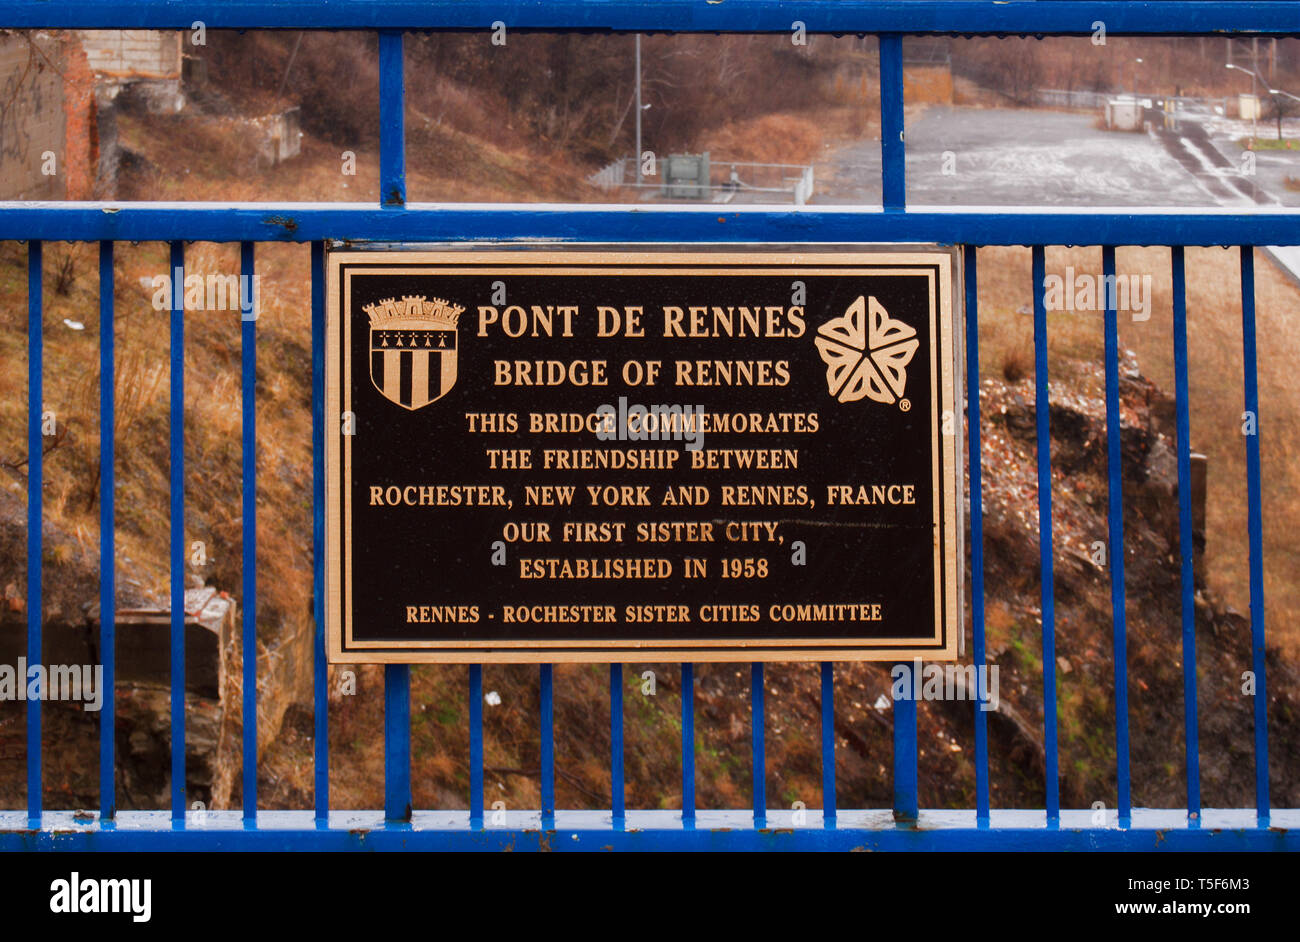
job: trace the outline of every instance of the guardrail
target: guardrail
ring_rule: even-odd
[[[636,160],[632,157],[623,157],[611,162],[587,177],[588,182],[608,193],[620,195],[617,191],[627,188],[633,197],[644,198],[659,197],[668,201],[690,202],[705,201],[731,203],[737,196],[752,197],[754,201],[777,202],[788,200],[795,205],[805,205],[814,193],[814,167],[809,165],[751,162],[709,158],[708,165],[710,180],[709,186],[690,184],[685,185],[694,195],[681,197],[674,194],[675,187],[660,180],[658,170],[653,176],[643,175],[638,180]]]
[[[1253,739],[1255,807],[1210,810],[1201,806],[1193,584],[1184,245],[1240,245],[1245,410],[1258,415],[1253,245],[1300,245],[1300,218],[1291,210],[1059,212],[1039,208],[953,211],[905,205],[902,33],[1090,35],[1102,20],[1110,35],[1227,34],[1300,35],[1300,4],[1291,2],[987,2],[983,0],[805,0],[796,11],[808,32],[872,32],[880,36],[883,205],[851,209],[684,206],[407,204],[405,200],[402,29],[490,29],[498,19],[520,29],[785,33],[796,9],[776,0],[537,3],[511,0],[492,6],[437,0],[212,0],[182,4],[171,0],[10,0],[0,11],[0,28],[191,28],[359,29],[380,31],[381,189],[374,204],[0,204],[0,238],[27,240],[29,256],[28,402],[31,455],[42,454],[42,242],[61,239],[100,242],[101,476],[101,609],[114,609],[114,395],[113,248],[121,240],[166,240],[174,267],[184,269],[187,240],[241,242],[242,274],[254,274],[258,241],[311,242],[312,278],[315,614],[314,808],[273,812],[258,807],[256,724],[243,725],[243,809],[195,816],[185,804],[183,309],[170,310],[172,806],[163,812],[118,812],[115,801],[113,712],[107,703],[101,721],[100,807],[91,816],[43,807],[41,703],[27,703],[27,808],[0,812],[0,849],[876,849],[1300,849],[1300,810],[1270,806],[1259,435],[1246,438],[1252,669],[1257,679]],[[979,375],[977,245],[1032,246],[1046,807],[1019,811],[991,808],[985,697],[974,704],[974,807],[952,811],[919,808],[916,702],[906,696],[894,702],[891,809],[845,810],[837,805],[834,665],[821,665],[823,805],[797,827],[789,812],[768,809],[763,798],[763,666],[753,665],[755,805],[751,812],[695,810],[693,665],[682,664],[682,809],[627,810],[623,786],[621,671],[611,666],[610,808],[596,812],[556,809],[552,670],[540,667],[541,807],[484,820],[481,666],[468,669],[471,787],[467,810],[411,810],[409,666],[385,666],[385,808],[362,812],[336,810],[330,803],[327,680],[323,627],[324,258],[326,240],[531,239],[599,242],[662,241],[685,243],[928,241],[964,245],[966,371]],[[1135,809],[1131,802],[1123,552],[1112,571],[1117,819],[1097,826],[1091,810],[1061,809],[1057,728],[1051,477],[1044,245],[1102,244],[1105,273],[1114,275],[1115,245],[1171,245],[1178,438],[1186,802],[1176,809]],[[256,611],[256,320],[242,322],[243,612]],[[979,383],[968,383],[972,657],[986,663]],[[1116,311],[1108,307],[1104,321],[1110,545],[1123,547]],[[28,652],[42,651],[42,474],[37,458],[28,479]],[[257,710],[255,638],[244,632],[244,715]],[[113,618],[104,617],[101,640],[108,688],[114,675]],[[795,193],[811,191],[811,169],[795,183]]]

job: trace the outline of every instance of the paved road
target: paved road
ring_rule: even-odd
[[[1279,202],[1262,183],[1257,171],[1261,152],[1255,154],[1255,173],[1247,173],[1246,151],[1238,144],[1232,132],[1237,122],[1224,123],[1210,115],[1194,118],[1174,119],[1155,109],[1147,109],[1146,116],[1150,135],[1164,146],[1166,150],[1205,191],[1212,205],[1248,207],[1254,205],[1278,206]],[[1294,163],[1299,152],[1289,159],[1286,153],[1278,154],[1280,163]]]
[[[1037,205],[1063,207],[1300,205],[1300,192],[1285,189],[1285,176],[1300,177],[1300,151],[1260,151],[1256,156],[1256,176],[1241,176],[1240,148],[1232,139],[1246,127],[1239,122],[1208,116],[1199,121],[1183,119],[1176,129],[1164,129],[1163,112],[1149,111],[1149,133],[1112,132],[1097,127],[1097,117],[1089,113],[932,107],[907,126],[908,200],[915,205]],[[817,168],[817,202],[827,204],[878,203],[881,199],[879,142],[855,143],[836,152]]]

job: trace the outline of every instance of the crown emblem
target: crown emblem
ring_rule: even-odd
[[[369,317],[370,376],[375,389],[388,400],[413,412],[441,398],[453,389],[457,377],[458,321],[465,308],[437,297],[431,299],[418,295],[383,299],[361,307]]]
[[[363,306],[363,310],[369,315],[371,328],[381,328],[391,326],[399,326],[401,321],[419,320],[424,321],[435,321],[450,327],[456,327],[459,317],[466,310],[463,306],[454,304],[440,298],[427,299],[423,296],[403,296],[400,301],[390,298]]]

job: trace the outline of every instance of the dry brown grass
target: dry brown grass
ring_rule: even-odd
[[[1245,439],[1242,434],[1243,372],[1239,258],[1236,249],[1190,248],[1186,252],[1191,447],[1209,456],[1206,565],[1209,586],[1231,605],[1244,613],[1249,605]],[[1256,253],[1256,302],[1263,495],[1265,600],[1268,637],[1296,657],[1300,648],[1300,463],[1300,393],[1296,392],[1294,363],[1300,362],[1300,334],[1294,327],[1300,312],[1300,290],[1262,253]],[[1022,248],[986,248],[979,251],[981,375],[1002,377],[1008,368],[1032,376],[1033,336],[1030,251]],[[1117,249],[1117,272],[1152,276],[1151,319],[1138,323],[1120,314],[1120,344],[1136,351],[1141,370],[1171,396],[1174,390],[1171,275],[1169,249],[1132,247]],[[1103,351],[1101,313],[1048,312],[1049,374],[1076,384],[1082,375],[1075,364],[1100,361]],[[1066,266],[1097,275],[1101,273],[1101,249],[1048,248],[1046,273],[1064,274]],[[1101,389],[1079,390],[1099,396]]]
[[[815,122],[804,116],[793,114],[771,114],[755,119],[728,124],[705,137],[701,148],[719,156],[735,160],[774,163],[806,163],[820,156],[824,134]]]

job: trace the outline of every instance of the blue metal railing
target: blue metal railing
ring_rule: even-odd
[[[1249,34],[1281,36],[1300,35],[1300,13],[1289,0],[1054,0],[746,0],[718,4],[700,0],[552,0],[498,0],[492,3],[471,3],[460,0],[182,0],[101,0],[92,4],[69,0],[7,0],[0,22],[0,28],[155,29],[189,30],[197,20],[210,29],[432,30],[490,30],[497,21],[515,30],[736,33],[789,33],[796,18],[812,33],[1011,35],[1094,35],[1097,21],[1104,22],[1107,35],[1202,35]]]
[[[681,692],[680,697],[681,713],[682,801],[681,819],[683,829],[694,829],[696,821],[695,778],[694,690],[693,664],[683,663],[680,668]]]
[[[1059,783],[1059,759],[1056,680],[1054,560],[1053,545],[1049,399],[1048,380],[1048,345],[1045,298],[1045,248],[1036,244],[1032,249],[1033,305],[1034,327],[1037,490],[1038,497],[1043,696],[1046,819],[1048,827],[1059,826],[1060,812]],[[1113,477],[1110,482],[1112,490],[1118,486]]]
[[[1254,742],[1256,806],[1260,826],[1268,826],[1270,817],[1268,766],[1267,705],[1265,669],[1265,625],[1262,554],[1261,478],[1258,424],[1259,408],[1255,319],[1254,254],[1250,247],[1242,247],[1240,260],[1244,373],[1244,409],[1255,421],[1255,432],[1246,436],[1250,604],[1252,667],[1255,682],[1254,705]]]
[[[1124,577],[1124,541],[1119,392],[1118,364],[1119,358],[1116,298],[1113,292],[1107,292],[1104,316],[1104,349],[1106,394],[1109,540],[1108,567],[1110,574],[1112,604],[1118,810],[1118,826],[1127,827],[1131,820],[1131,801],[1125,596]],[[1115,246],[1103,246],[1103,276],[1108,284],[1115,282]]]
[[[242,758],[242,794],[243,814],[245,822],[255,822],[257,805],[257,697],[256,674],[257,642],[256,622],[257,602],[256,508],[257,452],[256,419],[256,292],[251,287],[245,292],[241,291],[241,326],[242,540],[242,604],[244,613],[242,636],[243,745]],[[242,284],[255,285],[255,252],[253,242],[242,242],[240,256]]]
[[[171,809],[173,821],[183,821],[186,809],[185,718],[185,587],[184,583],[186,554],[184,520],[184,306],[182,294],[174,289],[175,284],[184,284],[184,242],[177,240],[170,245],[171,304],[170,323],[169,415],[170,449],[170,601],[171,615],[170,638],[171,732]],[[246,613],[243,624],[248,625],[253,619]],[[102,620],[108,613],[101,613]]]
[[[624,777],[624,754],[623,731],[624,722],[623,705],[623,664],[610,664],[609,671],[611,722],[611,823],[614,830],[624,830],[626,821],[626,799]]]
[[[1174,354],[1175,358],[1175,388],[1181,569],[1182,663],[1184,686],[1184,709],[1188,826],[1195,829],[1200,823],[1199,738],[1198,734],[1194,597],[1195,591],[1193,568],[1194,553],[1192,530],[1189,407],[1184,248],[1176,245],[1171,251]]]
[[[256,311],[242,309],[243,811],[188,814],[185,794],[183,313],[174,298],[171,316],[171,579],[172,787],[170,813],[116,811],[112,696],[105,699],[100,745],[101,806],[98,821],[42,809],[41,701],[27,701],[27,810],[0,813],[0,849],[382,849],[621,848],[644,849],[1300,849],[1300,809],[1269,809],[1259,436],[1246,440],[1252,658],[1257,687],[1254,703],[1255,809],[1201,809],[1197,712],[1184,245],[1240,244],[1245,408],[1258,419],[1252,246],[1300,244],[1300,218],[1293,210],[1069,212],[906,207],[902,39],[904,33],[1088,35],[1103,20],[1110,35],[1300,35],[1300,2],[1123,3],[962,0],[743,0],[718,5],[699,0],[567,0],[547,4],[508,0],[490,7],[443,0],[208,0],[105,0],[96,4],[43,0],[10,0],[0,12],[0,28],[189,28],[197,19],[210,28],[368,29],[379,32],[381,158],[379,204],[0,204],[0,238],[28,241],[29,303],[28,653],[35,661],[41,652],[42,239],[100,242],[101,639],[107,689],[114,681],[114,399],[113,242],[123,240],[167,240],[173,269],[184,269],[184,241],[240,242],[241,273],[254,275],[256,241],[310,242],[311,281],[314,603],[314,808],[302,812],[258,811],[256,695]],[[977,671],[974,713],[975,808],[945,812],[920,809],[916,700],[894,703],[893,808],[886,812],[838,809],[836,797],[834,664],[820,664],[823,811],[803,825],[765,800],[764,665],[751,667],[753,811],[696,811],[694,666],[681,664],[681,810],[631,812],[625,807],[623,665],[610,665],[611,794],[609,811],[579,812],[555,808],[554,670],[540,666],[541,808],[507,813],[504,826],[484,815],[483,667],[468,670],[470,790],[468,811],[412,811],[409,666],[385,666],[385,786],[382,812],[330,811],[327,668],[324,640],[324,252],[326,239],[401,241],[548,239],[611,242],[852,242],[864,239],[963,245],[971,542],[972,656],[978,666],[986,662],[976,246],[1030,245],[1032,253],[1042,618],[1045,809],[1024,812],[991,808],[985,677]],[[880,43],[883,196],[881,207],[805,209],[561,206],[422,205],[406,203],[402,28],[487,29],[498,19],[514,29],[787,33],[795,11],[809,32],[874,32]],[[1045,245],[1101,244],[1104,274],[1114,275],[1116,245],[1152,244],[1172,247],[1187,807],[1151,810],[1131,808],[1116,309],[1108,299],[1104,324],[1118,827],[1096,827],[1090,810],[1061,809],[1059,789],[1045,267]]]
[[[27,652],[39,659],[42,651],[42,519],[43,439],[42,434],[43,372],[42,367],[43,333],[42,246],[40,242],[30,242],[28,248],[28,379],[29,399],[27,551],[27,597],[28,601]],[[42,810],[41,751],[42,703],[38,698],[27,702],[27,782],[29,826],[39,827]]]
[[[823,827],[831,829],[835,828],[836,816],[835,752],[834,707],[834,664],[824,661],[821,665],[821,753],[823,780]]]
[[[978,280],[977,251],[974,246],[966,246],[963,255],[963,282],[965,291],[967,376],[968,416],[969,494],[982,494],[982,469],[981,418],[979,397]],[[982,500],[971,499],[970,503],[971,557],[972,660],[976,666],[986,664],[983,554],[984,550]],[[987,719],[986,711],[976,707],[974,714],[976,792],[976,822],[978,827],[988,827],[990,814]],[[988,703],[987,677],[976,670],[976,704]]]
[[[1294,210],[1266,206],[1244,211],[1205,209],[1191,211],[1127,209],[1104,211],[996,208],[988,211],[912,205],[903,212],[881,212],[881,206],[774,208],[755,206],[637,206],[518,204],[508,207],[458,203],[408,203],[401,209],[355,204],[159,203],[0,203],[0,238],[57,241],[168,241],[177,237],[198,242],[316,242],[339,238],[393,242],[556,240],[603,242],[820,242],[915,242],[984,246],[1059,245],[1108,245],[1255,246],[1300,244],[1300,230]]]
[[[116,607],[115,500],[115,340],[114,293],[114,249],[112,241],[101,241],[99,254],[100,346],[100,436],[101,450],[100,479],[101,483],[100,596],[100,613],[113,613]],[[113,821],[116,812],[115,765],[115,696],[104,696],[100,717],[100,816],[103,821]],[[101,617],[100,655],[103,665],[103,681],[106,690],[115,690],[116,672],[116,623],[113,617]]]

